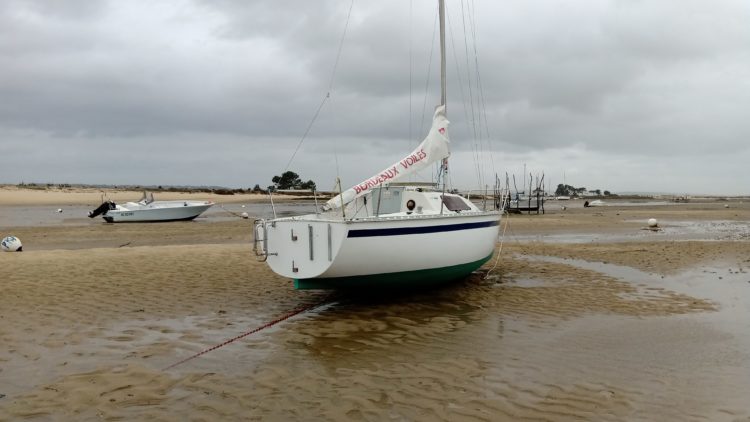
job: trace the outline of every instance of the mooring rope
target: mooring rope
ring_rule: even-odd
[[[497,257],[493,266],[486,274],[484,278],[485,280],[489,278],[491,272],[495,270],[499,262],[500,257],[502,252],[503,245],[504,243],[505,233],[509,225],[509,221],[508,214],[505,219],[505,224],[501,236],[500,241],[500,245],[497,253]]]
[[[222,205],[220,204],[214,204],[216,205],[220,208],[229,213],[239,218],[246,219],[249,217],[244,216],[241,214],[236,213],[230,210],[229,210]]]
[[[509,225],[510,213],[505,213],[505,223],[500,239],[500,245],[497,253],[497,257],[493,266],[485,275],[484,280],[488,279],[492,271],[494,271],[498,265],[499,261],[501,255],[504,242],[505,236],[506,231]],[[501,190],[501,194],[503,195],[503,200],[501,203],[501,213],[506,207],[506,195],[504,191],[505,190]]]
[[[162,369],[163,372],[194,359],[239,340],[250,335],[271,327],[290,318],[305,312],[311,311],[324,305],[332,303],[331,297],[327,296],[326,298],[313,304],[300,307],[271,321],[251,330],[197,353],[170,365]]]

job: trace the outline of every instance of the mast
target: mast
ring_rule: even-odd
[[[446,106],[446,110],[447,112],[446,93],[446,70],[445,37],[445,11],[444,0],[439,0],[439,12],[440,34],[440,41],[441,63],[441,105]]]
[[[445,108],[446,115],[447,117],[446,70],[445,38],[445,7],[444,0],[439,0],[439,12],[440,34],[441,79],[441,103]],[[446,157],[442,162],[443,186],[443,192],[445,192],[448,168],[448,160]],[[441,213],[442,211],[442,204],[441,206]]]

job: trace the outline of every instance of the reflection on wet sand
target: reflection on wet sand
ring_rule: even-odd
[[[750,279],[746,270],[750,247],[744,241],[678,242],[665,241],[573,244],[552,244],[508,239],[496,271],[485,277],[486,269],[457,284],[433,291],[363,294],[298,291],[250,257],[246,222],[218,222],[198,226],[195,236],[166,225],[134,226],[122,230],[100,225],[87,230],[86,238],[69,249],[53,248],[63,240],[44,237],[56,232],[27,230],[29,253],[0,255],[5,274],[0,299],[0,395],[0,420],[156,419],[161,420],[305,419],[510,420],[746,420],[750,415],[746,398],[750,392]],[[298,307],[322,302],[326,304],[167,370],[162,368],[258,327]],[[570,232],[579,232],[591,215],[571,213],[564,216],[552,214],[533,221],[533,232],[541,225],[566,219]],[[88,247],[125,240],[135,232],[146,247]],[[524,233],[526,219],[513,220],[515,233]],[[208,245],[202,226],[216,227]],[[604,218],[619,219],[614,210],[605,210]],[[33,250],[37,241],[48,249]]]

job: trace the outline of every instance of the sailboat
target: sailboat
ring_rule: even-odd
[[[293,279],[296,289],[409,288],[431,286],[463,278],[480,267],[492,257],[498,236],[501,213],[498,209],[484,210],[460,195],[446,192],[445,181],[450,153],[446,107],[445,20],[444,0],[439,0],[441,63],[441,104],[436,107],[430,131],[420,145],[402,159],[332,198],[315,214],[255,221],[254,229],[254,251],[276,274]],[[442,189],[398,182],[409,175],[438,163],[444,180]]]

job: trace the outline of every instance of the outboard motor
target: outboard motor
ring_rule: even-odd
[[[106,214],[109,210],[113,210],[116,209],[116,204],[112,201],[107,201],[103,203],[100,206],[93,210],[88,213],[88,218],[93,218],[99,215]]]

